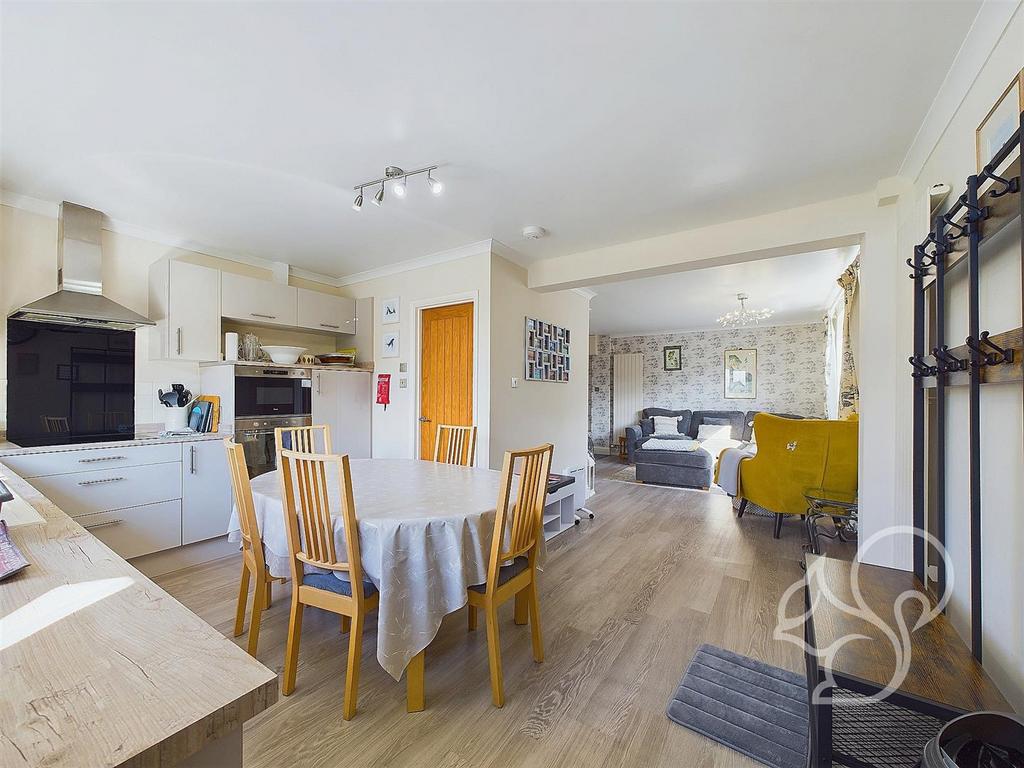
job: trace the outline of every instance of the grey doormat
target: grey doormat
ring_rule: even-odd
[[[806,683],[802,676],[705,643],[698,650],[691,661],[675,695],[667,709],[667,716],[678,724],[697,732],[772,768],[805,768],[808,737],[808,705]]]

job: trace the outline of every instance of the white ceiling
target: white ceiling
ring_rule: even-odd
[[[717,317],[740,307],[736,295],[741,292],[749,295],[746,305],[748,309],[768,308],[774,310],[773,316],[761,325],[785,325],[819,322],[830,304],[840,294],[835,280],[855,257],[858,248],[842,248],[798,254],[596,286],[591,288],[597,294],[591,301],[590,332],[594,334],[643,335],[671,331],[688,331],[718,328]]]
[[[2,78],[0,187],[51,202],[66,199],[99,208],[115,219],[225,251],[251,254],[339,276],[493,237],[520,251],[526,261],[742,217],[870,189],[879,178],[894,174],[974,16],[978,2],[598,3],[33,3],[2,2]],[[387,163],[411,168],[439,162],[447,194],[437,199],[416,183],[405,200],[352,212],[352,185],[379,176]],[[524,242],[519,233],[526,224],[542,225],[552,233],[546,240]],[[910,41],[928,41],[925,56]]]

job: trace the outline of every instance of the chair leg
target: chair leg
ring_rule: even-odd
[[[419,712],[425,710],[424,677],[424,671],[425,651],[421,651],[410,660],[406,670],[407,694],[407,712]]]
[[[534,580],[527,589],[531,629],[534,660],[539,663],[544,662],[544,655],[542,635],[539,612],[539,605],[537,585]]]
[[[777,513],[775,516],[775,522],[774,529],[773,538],[778,539],[780,538],[783,518],[783,515]]]
[[[495,605],[489,604],[485,609],[485,615],[488,643],[489,662],[492,692],[492,701],[496,707],[503,707],[504,702],[503,683],[497,613]]]
[[[740,502],[737,513],[737,518],[742,518],[746,510],[748,502],[747,498],[743,498]]]
[[[468,612],[468,631],[475,631],[477,628],[477,608],[471,604],[467,606]]]
[[[342,614],[340,624],[342,634],[345,634],[351,631],[351,617]]]
[[[514,603],[514,623],[517,625],[523,625],[527,624],[528,618],[528,609],[526,588],[515,594]]]
[[[271,607],[272,601],[272,580],[269,578],[267,578],[266,583],[266,597],[264,605],[267,608]]]
[[[253,598],[252,616],[250,625],[248,646],[247,650],[250,655],[255,658],[257,654],[258,643],[262,613],[265,607],[266,594],[266,590],[260,579],[257,577]]]
[[[343,720],[350,720],[356,714],[363,628],[364,620],[362,613],[358,613],[352,618],[350,631],[343,714]]]
[[[242,572],[241,574],[234,629],[234,636],[238,637],[244,632],[244,623],[250,578],[249,569],[243,560]]]
[[[303,611],[303,604],[299,601],[297,591],[293,592],[285,655],[285,663],[281,690],[283,695],[289,695],[294,691],[302,623]]]

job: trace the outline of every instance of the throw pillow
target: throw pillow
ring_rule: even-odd
[[[640,424],[643,436],[648,436],[652,435],[654,431],[654,427],[653,418],[645,418],[640,421]]]
[[[706,421],[699,426],[697,440],[721,439],[722,438],[726,439],[730,438],[731,432],[731,426],[710,424]]]
[[[654,435],[674,434],[678,434],[678,423],[679,417],[653,416]]]

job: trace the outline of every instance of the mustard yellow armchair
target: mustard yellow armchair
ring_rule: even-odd
[[[757,446],[757,455],[740,463],[739,476],[740,517],[749,501],[776,514],[774,537],[779,538],[783,515],[806,515],[808,505],[804,495],[805,490],[819,488],[856,494],[858,481],[858,423],[855,419],[847,420],[789,419],[759,412],[754,418],[754,435]]]

